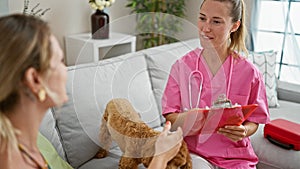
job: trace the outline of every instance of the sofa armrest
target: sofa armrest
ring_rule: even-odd
[[[278,94],[278,98],[281,100],[284,100],[293,102],[300,103],[300,85],[294,84],[288,82],[278,81],[278,86],[277,90]]]

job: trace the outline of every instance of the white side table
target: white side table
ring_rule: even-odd
[[[94,62],[98,62],[99,60],[108,58],[136,51],[136,36],[113,32],[110,32],[110,36],[109,39],[92,39],[90,33],[77,34],[68,36],[65,37],[66,55],[67,66],[78,64]]]

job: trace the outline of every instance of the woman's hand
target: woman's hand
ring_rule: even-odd
[[[156,142],[155,147],[155,155],[150,164],[148,168],[150,169],[161,168],[165,168],[169,160],[170,161],[177,154],[182,144],[183,136],[182,131],[180,127],[175,131],[174,132],[170,132],[171,124],[169,121],[167,121],[163,131],[162,132],[159,136]]]
[[[258,124],[256,123],[250,122],[246,122],[242,125],[238,126],[227,126],[218,129],[218,133],[223,135],[230,139],[230,140],[235,141],[233,142],[239,141],[246,137],[250,136],[255,133],[258,127]]]
[[[155,149],[155,155],[162,155],[165,157],[170,159],[174,157],[178,151],[181,146],[182,141],[183,139],[182,130],[180,127],[176,130],[178,131],[170,132],[171,126],[171,124],[168,120],[162,132],[159,136],[156,142]]]

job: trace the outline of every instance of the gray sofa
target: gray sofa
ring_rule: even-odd
[[[197,39],[191,40],[165,45],[128,54],[100,61],[101,62],[73,66],[68,68],[67,92],[70,100],[60,108],[54,108],[48,111],[42,123],[40,130],[43,135],[53,144],[59,155],[75,168],[86,169],[112,169],[117,168],[120,155],[120,151],[115,144],[112,147],[109,156],[103,159],[93,159],[99,147],[98,139],[101,117],[108,101],[113,98],[126,98],[131,101],[136,110],[140,112],[143,120],[152,127],[160,131],[164,120],[160,114],[161,110],[160,102],[162,94],[172,63],[190,50],[200,45]],[[286,150],[272,144],[263,137],[263,125],[260,125],[259,131],[250,138],[260,161],[258,168],[299,168],[300,164],[300,152],[292,150]],[[300,115],[298,112],[300,109],[300,97],[299,87],[293,86],[279,82],[278,84],[279,108],[270,108],[271,119],[279,118],[283,118],[300,123]],[[294,88],[295,91],[290,91]]]

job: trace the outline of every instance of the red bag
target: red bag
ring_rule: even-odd
[[[269,123],[265,125],[264,130],[264,137],[268,139],[270,142],[286,149],[289,149],[300,150],[300,124],[296,123],[283,119],[277,119],[273,120]]]

